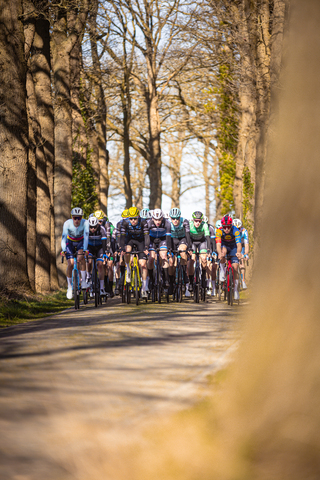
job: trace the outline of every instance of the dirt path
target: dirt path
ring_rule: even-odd
[[[149,422],[194,403],[207,390],[207,377],[224,366],[235,348],[239,334],[237,317],[233,315],[234,310],[213,301],[197,305],[193,303],[130,306],[120,304],[117,299],[100,308],[84,308],[77,312],[65,313],[43,320],[8,328],[0,331],[0,432],[0,478],[21,480],[73,478],[63,466],[69,456],[79,457],[89,444],[103,441],[106,449],[113,451],[134,438]]]

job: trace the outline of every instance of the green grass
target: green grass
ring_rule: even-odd
[[[57,313],[73,305],[73,301],[66,299],[65,290],[47,295],[26,295],[13,299],[0,295],[0,328],[2,328],[41,318],[50,314]]]

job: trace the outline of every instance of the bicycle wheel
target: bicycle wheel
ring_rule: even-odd
[[[195,303],[199,303],[199,295],[200,291],[199,293],[200,288],[199,284],[195,284],[194,287],[194,299]]]
[[[88,303],[88,292],[86,288],[83,292],[83,303],[86,304]]]
[[[201,300],[205,302],[206,298],[206,276],[205,272],[202,271],[201,280]]]
[[[76,311],[79,307],[78,306],[78,272],[74,269],[73,268],[72,277],[73,289],[74,303],[75,309]]]
[[[127,304],[130,304],[131,302],[131,284],[126,284],[126,296]]]
[[[134,280],[134,285],[135,295],[136,305],[139,305],[139,292],[138,279],[138,275],[137,268],[136,266],[133,270]]]
[[[227,280],[228,288],[228,304],[232,306],[233,304],[233,290],[234,286],[233,277],[233,271],[232,266],[229,270],[228,275],[228,282]]]

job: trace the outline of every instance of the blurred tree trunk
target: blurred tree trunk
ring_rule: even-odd
[[[97,40],[97,26],[98,4],[98,0],[93,0],[91,3],[91,9],[89,15],[90,38],[93,72],[93,80],[96,105],[95,122],[98,144],[99,153],[100,189],[100,208],[107,214],[109,182],[108,171],[108,153],[106,147],[106,116],[107,112],[103,86],[102,81],[102,75],[100,61],[98,53]]]
[[[28,139],[28,123],[26,103],[26,64],[24,54],[24,34],[22,21],[22,0],[0,0],[0,62],[1,66],[0,73],[0,114],[1,118],[0,131],[0,219],[1,227],[0,250],[0,285],[29,285],[27,270],[26,243],[27,195]]]
[[[209,222],[210,216],[210,182],[209,161],[209,143],[205,142],[204,156],[203,165],[203,175],[205,187],[205,214],[207,217]]]

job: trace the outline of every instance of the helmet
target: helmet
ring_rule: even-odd
[[[159,220],[163,218],[164,214],[163,214],[162,210],[157,208],[158,209],[154,209],[152,214],[152,218]]]
[[[150,210],[147,208],[145,208],[140,211],[140,217],[144,219],[152,218],[150,217],[152,216]]]
[[[71,210],[71,216],[83,216],[83,211],[80,207],[76,207]]]
[[[207,223],[208,223],[208,217],[206,216],[204,216],[203,219],[204,222]]]
[[[181,210],[178,208],[172,208],[169,213],[169,216],[174,219],[177,219],[181,217]]]
[[[128,213],[128,209],[127,209],[123,211],[121,215],[122,218],[127,218],[129,216]]]
[[[89,221],[89,225],[90,227],[94,227],[98,225],[98,221],[97,217],[93,216],[91,217],[90,217],[88,221]]]
[[[89,217],[87,218],[90,218],[94,216],[94,213],[89,214]]]
[[[192,219],[196,219],[203,220],[203,216],[204,217],[202,212],[200,211],[195,211],[194,213],[193,211],[192,218]]]
[[[139,210],[135,207],[130,207],[128,210],[128,217],[133,218],[131,217],[137,218],[135,217],[139,217]]]
[[[215,225],[215,226],[217,229],[221,229],[222,225],[221,220],[218,220]]]
[[[165,212],[164,215],[165,218],[168,219],[169,219],[169,212]]]
[[[94,212],[94,216],[99,220],[102,220],[103,219],[105,215],[104,215],[103,211],[99,210],[98,210]]]
[[[221,220],[222,227],[223,226],[232,226],[233,222],[232,221],[232,217],[227,214],[227,215],[224,216]]]
[[[233,221],[233,225],[237,228],[239,229],[240,227],[241,229],[242,223],[240,219],[234,219]]]
[[[106,215],[103,217],[103,221],[105,222],[109,222],[109,220],[107,216]]]

